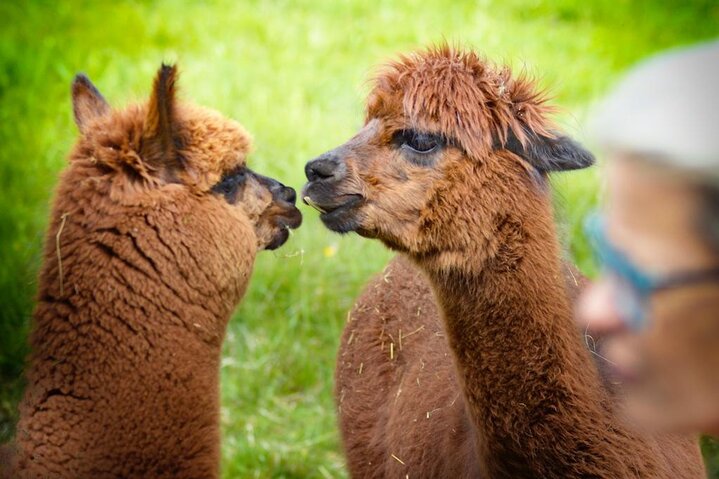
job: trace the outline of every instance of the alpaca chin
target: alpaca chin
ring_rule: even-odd
[[[361,221],[357,211],[353,205],[344,205],[332,211],[321,214],[320,218],[326,227],[331,230],[342,234],[356,231],[360,227]]]

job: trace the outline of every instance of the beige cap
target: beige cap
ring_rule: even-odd
[[[599,145],[610,151],[630,153],[657,160],[675,168],[712,177],[711,182],[719,181],[719,40],[687,48],[674,50],[661,54],[639,64],[626,75],[600,105],[590,126],[590,131]]]

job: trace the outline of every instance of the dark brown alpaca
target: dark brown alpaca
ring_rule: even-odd
[[[70,164],[60,180],[48,232],[31,344],[32,352],[27,371],[28,386],[20,408],[12,469],[4,472],[12,478],[218,477],[220,453],[219,412],[219,360],[228,318],[246,290],[257,251],[279,247],[301,220],[293,190],[251,171],[245,164],[251,140],[240,124],[205,109],[175,101],[176,68],[164,66],[159,70],[149,103],[113,111],[86,77],[78,76],[73,85],[74,113],[81,135],[70,156]]]
[[[590,166],[593,157],[570,139],[555,132],[548,119],[551,109],[529,79],[512,77],[508,69],[493,67],[474,53],[443,47],[400,58],[379,74],[368,101],[366,125],[354,138],[307,165],[306,200],[322,211],[321,218],[329,229],[376,238],[405,256],[426,275],[426,281],[402,258],[371,284],[351,314],[340,348],[336,390],[342,435],[349,468],[353,477],[476,477],[507,478],[634,477],[657,478],[703,477],[703,466],[695,438],[643,436],[616,415],[611,398],[574,323],[566,282],[555,232],[546,177],[549,172]],[[431,285],[438,305],[432,303],[427,284]]]

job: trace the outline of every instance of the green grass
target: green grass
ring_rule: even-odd
[[[146,97],[154,71],[163,60],[180,62],[182,95],[240,120],[255,136],[256,151],[250,161],[254,168],[299,188],[303,182],[302,167],[307,160],[346,139],[361,123],[366,81],[376,65],[396,53],[443,39],[482,50],[490,57],[532,71],[565,109],[560,121],[581,140],[588,109],[627,66],[654,51],[719,35],[719,8],[714,1],[520,0],[367,2],[363,1],[220,1],[196,3],[169,0],[148,2],[0,2],[0,385],[0,442],[10,437],[21,384],[20,378],[49,198],[76,133],[71,117],[69,86],[75,71],[86,71],[113,105]],[[312,210],[306,210],[306,223],[281,251],[260,255],[248,294],[230,324],[222,368],[223,469],[225,477],[344,477],[343,460],[339,451],[331,393],[335,352],[346,312],[368,277],[381,269],[390,256],[379,244],[354,237],[337,237],[324,230]],[[581,268],[591,273],[593,267],[579,228],[582,216],[597,202],[599,174],[596,170],[563,175],[554,180],[562,236]],[[716,478],[719,454],[715,443],[705,447]]]

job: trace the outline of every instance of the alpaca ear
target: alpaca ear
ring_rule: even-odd
[[[506,142],[500,146],[523,158],[541,172],[558,172],[585,168],[593,165],[595,161],[593,154],[577,142],[567,136],[550,132],[551,136],[542,135],[529,131],[525,131],[525,138],[524,145],[511,130]]]
[[[85,74],[77,74],[72,84],[72,96],[74,119],[81,133],[85,133],[88,125],[92,120],[105,114],[110,110],[110,106]]]
[[[141,156],[145,164],[158,172],[171,175],[179,167],[178,148],[179,141],[178,130],[178,121],[176,117],[176,90],[175,86],[178,74],[176,66],[163,64],[156,75],[143,129],[142,142],[140,150]]]

